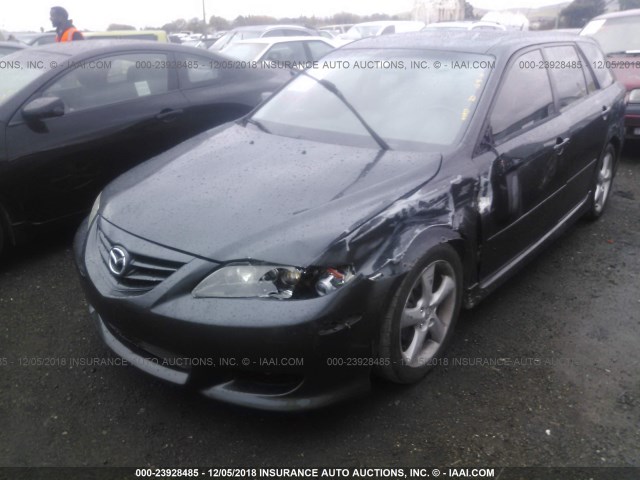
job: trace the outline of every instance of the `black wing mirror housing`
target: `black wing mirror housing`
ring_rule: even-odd
[[[64,115],[65,111],[65,105],[61,98],[50,96],[52,97],[42,97],[32,100],[23,107],[21,112],[24,119],[28,121],[40,120],[48,118],[58,117]]]

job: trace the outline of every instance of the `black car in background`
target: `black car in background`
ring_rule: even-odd
[[[56,33],[55,31],[50,31],[48,32],[13,32],[9,34],[12,38],[16,40],[22,44],[29,46],[40,46],[55,43]]]
[[[26,48],[25,45],[15,42],[0,42],[0,58],[10,54],[22,49]]]
[[[259,103],[264,92],[274,90],[291,77],[288,73],[235,68],[226,58],[206,51],[166,43],[131,41],[103,41],[99,40],[32,47],[4,57],[0,86],[0,252],[4,244],[18,242],[21,233],[32,226],[45,224],[78,214],[86,214],[99,191],[111,180],[133,166],[203,131],[246,114]]]
[[[211,398],[262,409],[293,410],[321,407],[367,389],[372,372],[396,383],[418,382],[438,361],[451,337],[461,307],[473,307],[580,217],[599,218],[606,205],[623,139],[624,89],[605,68],[590,61],[599,48],[593,40],[572,35],[490,32],[421,33],[367,38],[327,54],[317,67],[303,72],[243,121],[209,131],[130,171],[105,189],[77,235],[74,249],[82,283],[99,331],[108,346],[133,365],[157,377],[198,390]]]

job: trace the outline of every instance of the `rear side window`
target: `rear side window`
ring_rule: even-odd
[[[526,130],[535,124],[549,117],[553,109],[553,98],[549,78],[546,70],[537,67],[544,61],[539,50],[535,50],[522,55],[511,64],[498,93],[490,118],[494,139],[498,141],[518,132]]]
[[[613,82],[613,77],[607,65],[607,62],[600,48],[593,44],[584,42],[586,43],[580,43],[580,47],[589,62],[589,66],[594,73],[601,89],[610,86]]]
[[[138,98],[167,93],[169,89],[169,70],[164,67],[168,64],[166,55],[161,53],[138,54],[136,53],[111,56],[93,60],[73,69],[54,82],[51,86],[44,91],[43,96],[57,96],[63,100],[68,112],[78,111],[133,100]]]
[[[587,95],[587,87],[583,71],[583,63],[575,50],[572,46],[558,46],[545,48],[545,54],[547,58],[550,76],[553,80],[558,96],[560,108],[564,108],[581,99]]]

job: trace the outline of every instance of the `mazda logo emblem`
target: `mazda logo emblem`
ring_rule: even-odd
[[[109,269],[113,275],[119,277],[123,276],[126,272],[129,265],[130,256],[126,250],[123,247],[117,246],[112,248],[109,252],[109,260],[108,265]]]

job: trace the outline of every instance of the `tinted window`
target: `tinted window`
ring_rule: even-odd
[[[587,95],[587,88],[582,68],[582,63],[575,50],[572,46],[560,46],[546,48],[545,53],[550,66],[549,71],[554,83],[559,98],[560,108],[565,107]]]
[[[581,43],[580,47],[587,58],[589,62],[589,65],[593,71],[601,88],[605,88],[613,83],[613,77],[610,71],[607,67],[605,58],[601,50],[595,45],[587,43]]]
[[[27,48],[18,51],[11,54],[11,57],[3,58],[3,63],[0,75],[0,106],[15,94],[24,88],[38,77],[46,73],[53,64],[62,64],[68,57],[45,52],[41,52]],[[23,68],[30,62],[35,65],[39,65],[40,68]]]
[[[169,69],[157,67],[167,63],[167,56],[163,54],[127,54],[102,58],[85,64],[68,72],[55,82],[44,92],[43,96],[58,96],[64,101],[67,111],[70,112],[93,108],[153,95],[165,93],[169,90]]]
[[[306,62],[307,60],[305,51],[302,42],[287,42],[281,43],[272,46],[263,57],[263,60],[272,61]]]
[[[186,72],[186,81],[192,86],[216,81],[220,79],[221,74],[220,70],[215,68],[214,62],[210,59],[197,56],[186,55],[181,57],[180,61],[184,67],[179,70]],[[233,45],[228,48],[231,48],[235,45]]]
[[[314,61],[319,59],[334,49],[332,46],[320,41],[311,41],[306,43],[310,51],[311,56],[311,60]]]
[[[281,29],[276,29],[264,33],[262,36],[263,37],[272,37],[285,36],[287,32]]]
[[[491,122],[494,138],[498,140],[511,134],[525,129],[549,116],[553,105],[552,91],[546,69],[536,68],[543,60],[539,49],[521,56],[511,65],[498,94],[491,116]]]
[[[290,29],[285,29],[283,33],[287,36],[310,36],[311,34],[304,30]]]

